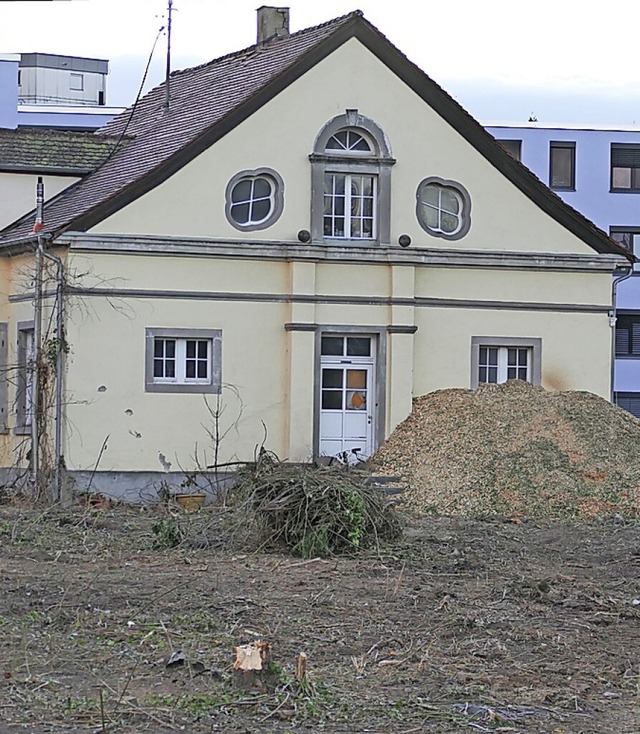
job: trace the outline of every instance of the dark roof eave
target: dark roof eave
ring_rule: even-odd
[[[0,253],[4,256],[20,254],[32,248],[38,244],[39,239],[48,242],[52,241],[55,237],[54,233],[43,231],[19,237],[2,239],[0,237]]]
[[[67,176],[84,176],[92,172],[96,168],[90,168],[84,167],[80,168],[68,167],[55,167],[39,166],[19,164],[4,164],[0,163],[0,172],[26,174],[50,175]]]

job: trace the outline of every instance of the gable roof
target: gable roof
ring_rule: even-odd
[[[382,33],[364,18],[361,11],[355,11],[340,18],[227,55],[206,64],[173,73],[170,78],[170,108],[164,109],[165,83],[160,85],[97,132],[103,135],[132,137],[92,173],[63,191],[45,204],[45,231],[54,237],[67,230],[85,231],[164,181],[240,123],[312,67],[349,39],[356,38],[374,54],[538,206],[598,252],[633,257],[630,253],[563,201],[523,165],[507,154],[489,133],[451,97],[386,39]],[[31,231],[33,215],[29,213],[5,230],[0,242],[27,237]]]
[[[41,173],[60,175],[85,175],[93,170],[106,158],[114,144],[114,140],[104,136],[86,132],[53,130],[45,128],[19,128],[15,129],[0,129],[0,172]]]

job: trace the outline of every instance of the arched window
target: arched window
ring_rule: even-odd
[[[347,110],[346,114],[335,118],[326,124],[315,140],[314,151],[310,157],[312,168],[312,203],[311,226],[312,240],[317,243],[336,241],[358,244],[377,243],[389,243],[390,233],[390,167],[396,162],[391,156],[389,145],[381,128],[371,120],[359,114],[357,110]]]

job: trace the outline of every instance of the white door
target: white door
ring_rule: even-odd
[[[351,464],[359,458],[364,459],[373,454],[374,419],[375,403],[373,337],[337,336],[333,334],[322,336],[320,387],[320,455],[335,456],[345,453]]]

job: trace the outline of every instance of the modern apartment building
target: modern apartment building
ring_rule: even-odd
[[[536,122],[523,123],[491,123],[484,126],[511,154],[525,165],[564,200],[640,258],[640,126],[619,126],[555,125]],[[613,377],[613,401],[640,418],[640,262],[628,274],[621,273],[614,278],[615,306],[612,322],[615,326]]]

